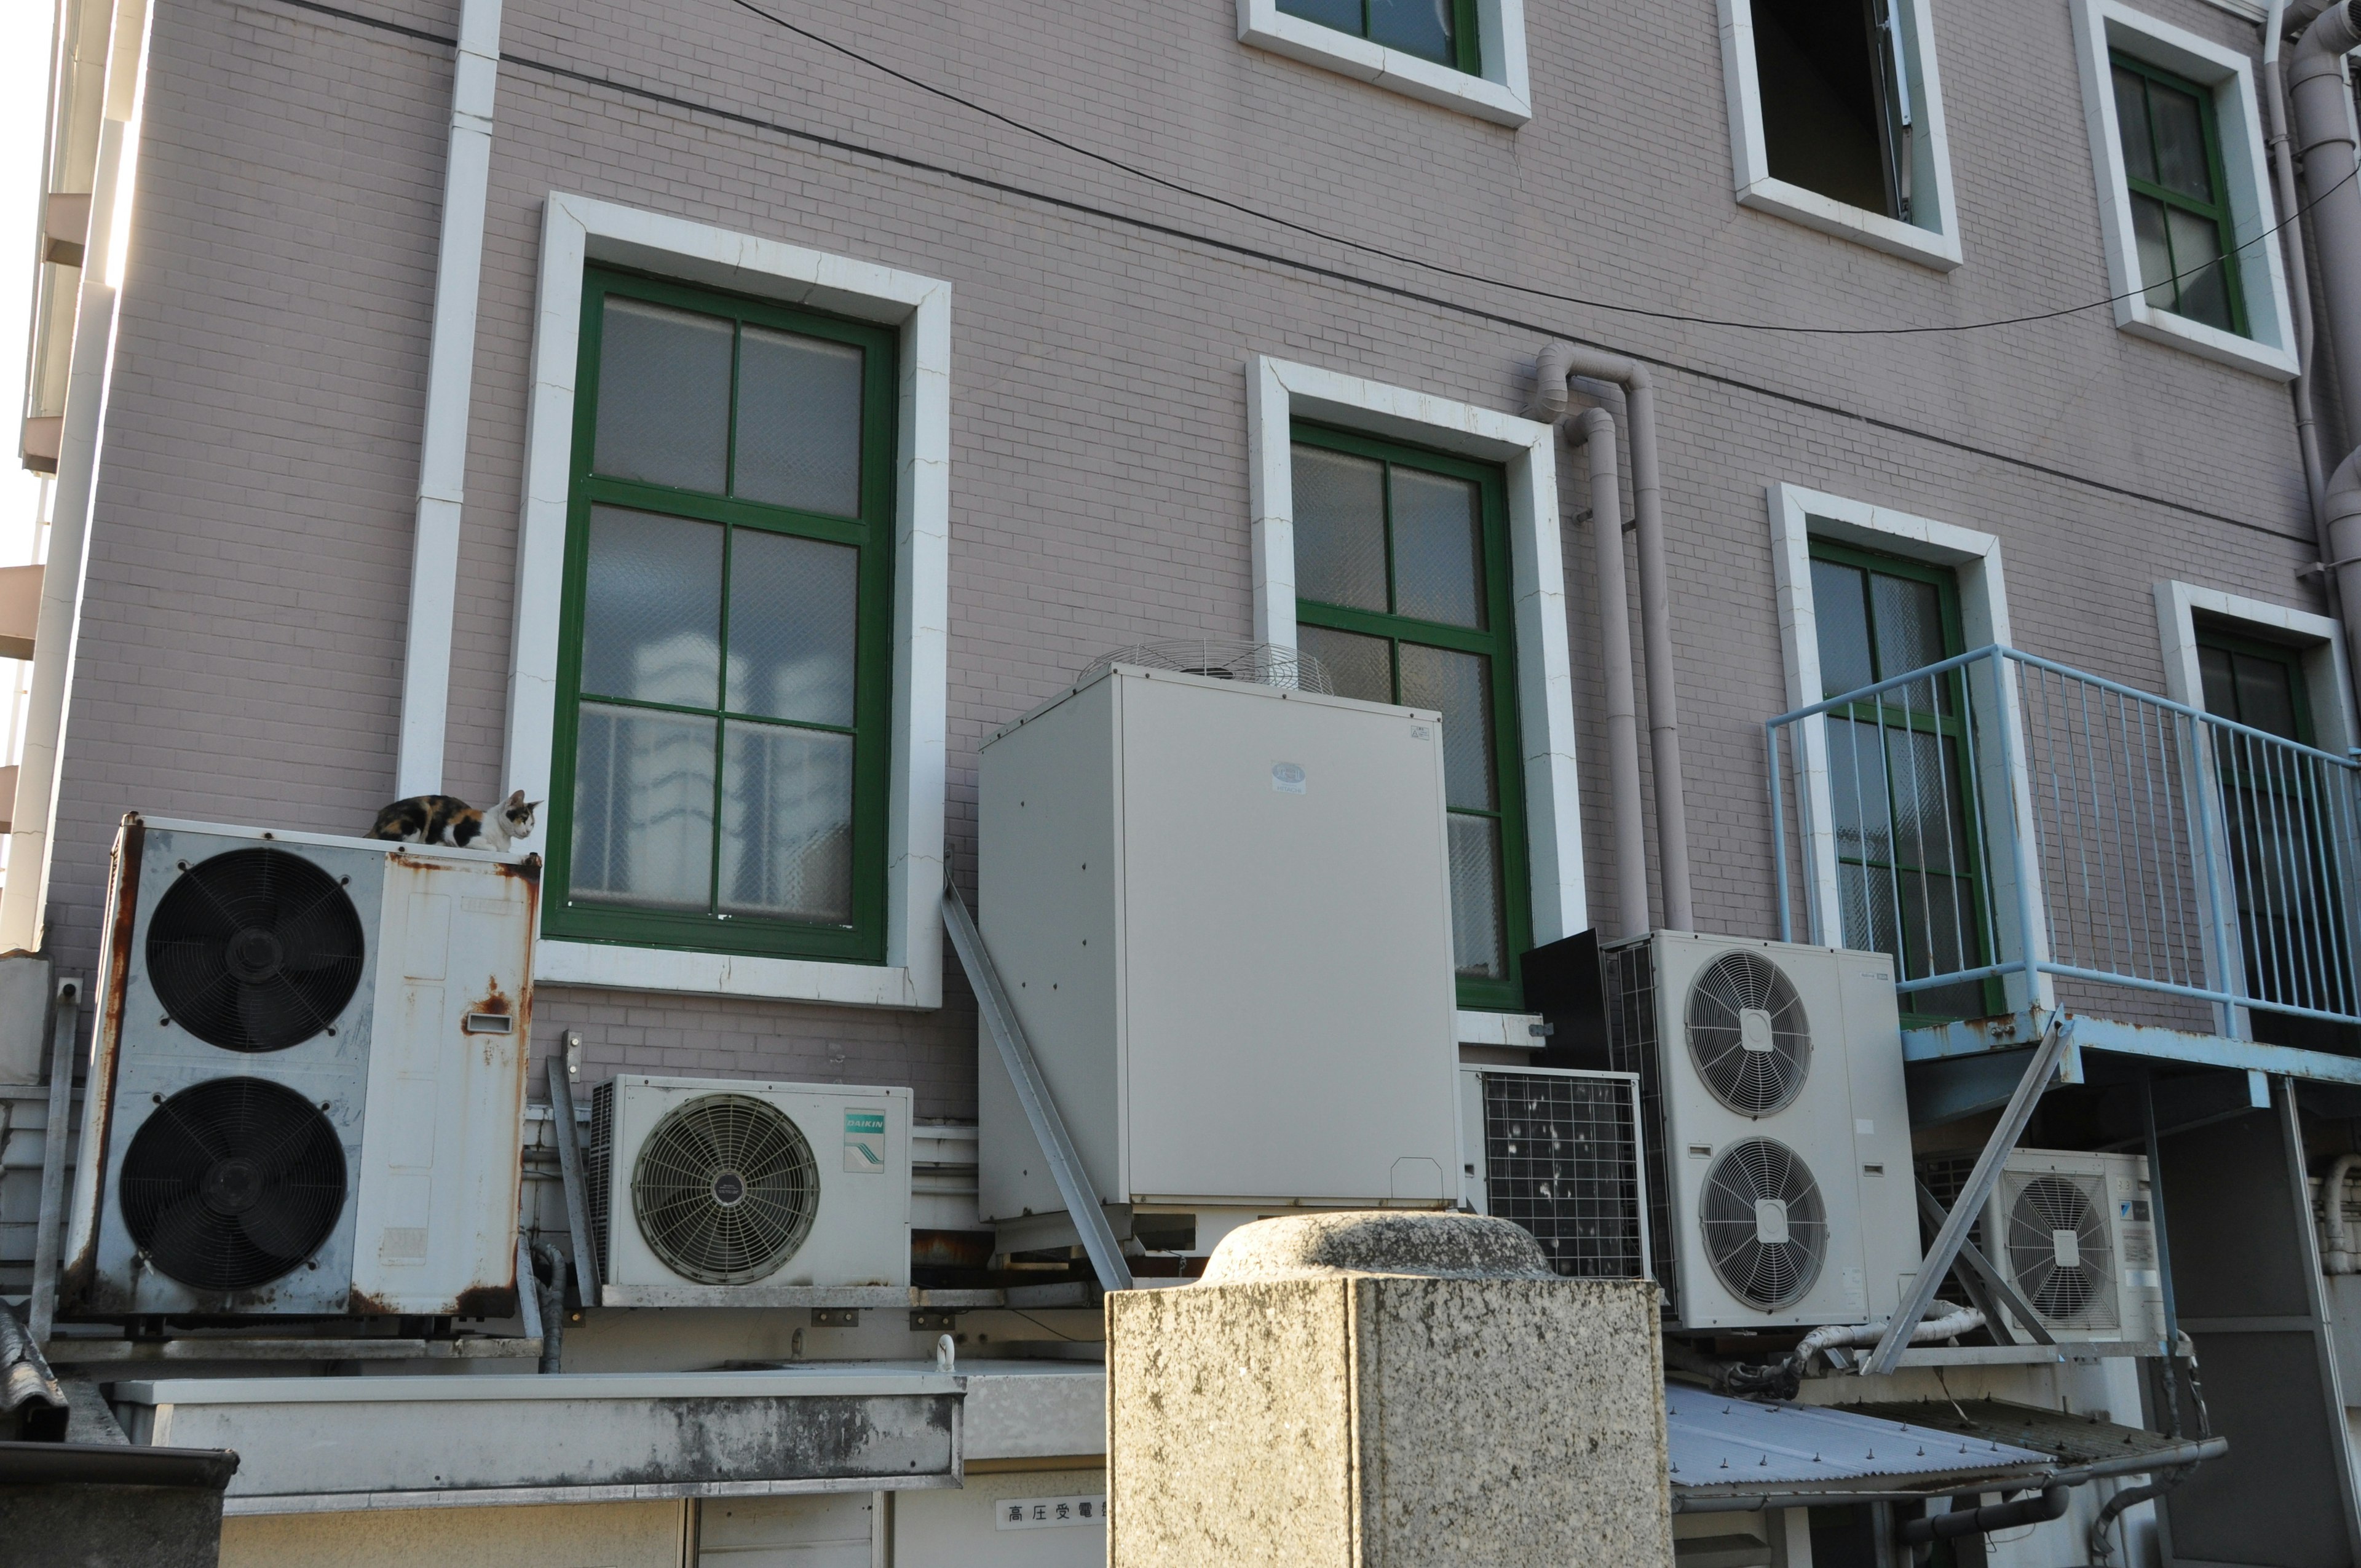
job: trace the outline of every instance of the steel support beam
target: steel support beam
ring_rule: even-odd
[[[1962,1237],[1960,1257],[1983,1289],[2015,1317],[2017,1322],[2037,1343],[2055,1344],[2054,1337],[2042,1325],[2039,1319],[2003,1273],[1983,1255],[1971,1239]],[[1940,1230],[1949,1214],[1922,1181],[1916,1188],[1919,1212]],[[1987,1326],[2002,1344],[2014,1343],[2005,1325],[1986,1307]]]
[[[571,1083],[563,1054],[548,1058],[547,1069],[555,1135],[558,1152],[567,1212],[575,1272],[581,1303],[587,1308],[601,1305],[600,1271],[588,1216],[586,1158],[579,1146]]]
[[[44,1138],[34,1262],[27,1327],[32,1344],[41,1346],[49,1337],[54,1318],[63,1219],[65,1157],[70,1132],[71,1087],[75,1065],[78,1009],[82,985],[78,978],[63,978],[57,982],[51,1039],[49,1096]]]

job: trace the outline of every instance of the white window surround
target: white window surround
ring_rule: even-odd
[[[2073,27],[2109,275],[2117,326],[2127,334],[2179,347],[2223,364],[2283,381],[2297,375],[2287,282],[2278,243],[2256,243],[2276,223],[2252,66],[2247,57],[2112,0],[2072,0]],[[2241,336],[2149,305],[2143,291],[2110,64],[2115,50],[2212,88],[2249,336]]]
[[[1507,488],[1532,939],[1538,946],[1588,928],[1563,565],[1561,561],[1554,431],[1551,425],[1301,364],[1255,355],[1246,365],[1254,637],[1290,648],[1297,644],[1290,428],[1301,418],[1502,465]],[[1461,1041],[1532,1046],[1531,1037],[1503,1038],[1502,1017],[1529,1023],[1523,1014],[1461,1014]]]
[[[2011,634],[2000,543],[1991,534],[1785,483],[1766,487],[1775,585],[1790,710],[1821,702],[1823,692],[1809,551],[1814,538],[1949,567],[1956,574],[1965,647],[2011,643]],[[1817,718],[1797,726],[1786,744],[1787,776],[1802,811],[1803,866],[1790,865],[1790,878],[1800,876],[1815,927],[1834,920],[1839,907],[1838,856],[1826,727]],[[2012,748],[2006,774],[2000,773],[1999,748],[1984,747],[1980,754],[1981,793],[1985,802],[1988,882],[2004,946],[2015,948],[2016,919],[2012,862],[1993,802],[2013,796],[2015,821],[2031,821],[2031,790],[2022,745]],[[2022,735],[2014,683],[2003,682],[1996,694],[1988,684],[1971,682],[1971,691],[1984,718]],[[2037,959],[2047,959],[2046,936],[2037,888],[2034,930],[2026,934]],[[2054,1006],[2051,978],[2043,974],[2031,1003]],[[2010,977],[2008,1003],[2015,1009],[2029,1005],[2017,978]],[[1840,931],[1799,933],[1807,939],[1841,943]]]
[[[1477,0],[1480,75],[1473,75],[1279,10],[1275,0],[1237,0],[1239,40],[1308,64],[1330,70],[1416,99],[1514,128],[1532,118],[1523,26],[1523,0]]]
[[[884,966],[554,940],[539,943],[534,978],[546,982],[633,990],[681,991],[858,1005],[933,1009],[941,1003],[941,933],[938,900],[944,875],[944,791],[947,723],[950,283],[672,216],[555,192],[546,201],[536,314],[504,779],[535,799],[547,795],[555,736],[561,591],[567,523],[585,263],[598,260],[900,328],[886,952]],[[550,811],[529,848],[542,850]]]
[[[1726,95],[1731,128],[1736,198],[1741,206],[1786,218],[1808,227],[1943,271],[1959,268],[1963,258],[1952,184],[1947,129],[1931,13],[1933,0],[1893,0],[1894,14],[1904,33],[1912,101],[1924,132],[1914,138],[1912,183],[1914,221],[1905,223],[1773,177],[1769,170],[1751,0],[1719,0]]]

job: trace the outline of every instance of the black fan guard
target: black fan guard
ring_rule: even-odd
[[[148,975],[156,995],[172,1019],[209,1044],[246,1053],[288,1049],[333,1027],[362,980],[366,945],[361,920],[341,882],[308,860],[278,849],[257,848],[229,851],[187,868],[159,901],[149,920],[146,948]]]
[[[203,1081],[165,1100],[143,1123],[126,1150],[118,1188],[122,1218],[132,1239],[157,1270],[193,1289],[209,1292],[247,1291],[286,1275],[313,1255],[333,1233],[345,1204],[347,1169],[341,1141],[323,1112],[291,1088],[259,1079],[238,1077]]]

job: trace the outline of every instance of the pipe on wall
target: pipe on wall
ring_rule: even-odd
[[[1538,354],[1532,417],[1556,422],[1565,411],[1571,378],[1577,376],[1616,385],[1624,395],[1628,440],[1631,445],[1643,650],[1647,679],[1651,755],[1656,785],[1658,861],[1666,929],[1694,930],[1691,872],[1686,829],[1686,795],[1679,735],[1675,666],[1673,649],[1653,382],[1646,367],[1627,356],[1560,342],[1550,342]],[[1620,496],[1612,510],[1594,512],[1595,519],[1620,518]],[[1615,540],[1620,574],[1620,529],[1607,534]],[[1620,839],[1624,829],[1620,817],[1615,828]]]
[[[2342,66],[2343,57],[2361,44],[2360,0],[2337,0],[2308,25],[2292,52],[2288,88],[2319,266],[2326,333],[2350,426],[2361,411],[2361,191],[2352,184],[2357,164],[2352,106]],[[2349,652],[2361,659],[2361,466],[2358,448],[2330,477],[2322,503],[2324,564],[2333,575]]]
[[[1584,444],[1588,462],[1602,680],[1604,687],[1619,933],[1627,937],[1645,932],[1651,924],[1644,836],[1642,828],[1642,798],[1628,596],[1620,526],[1621,507],[1613,420],[1605,411],[1593,407],[1565,424],[1569,440]]]
[[[442,791],[469,420],[500,49],[501,0],[461,0],[434,306],[431,326],[396,767],[396,795],[402,797]]]
[[[2269,0],[2261,60],[2262,89],[2274,187],[2281,220],[2280,239],[2290,286],[2290,314],[2300,369],[2290,389],[2308,498],[2323,563],[2329,560],[2323,506],[2325,473],[2318,433],[2312,376],[2314,333],[2302,224],[2295,218],[2301,207],[2286,111],[2282,46],[2286,30],[2286,0]]]

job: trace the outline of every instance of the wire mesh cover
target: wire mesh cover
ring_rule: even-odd
[[[346,1198],[346,1167],[339,1137],[321,1111],[293,1090],[267,1080],[241,1077],[208,1080],[170,1096],[147,1118],[126,1149],[118,1187],[127,1233],[158,1270],[196,1290],[225,1291],[251,1289],[285,1275],[316,1252],[336,1225]]]
[[[1077,685],[1085,684],[1116,663],[1204,675],[1281,688],[1336,695],[1331,679],[1318,659],[1296,649],[1271,643],[1233,639],[1199,639],[1138,644],[1118,649],[1097,659],[1077,677]]]
[[[1793,1102],[1808,1073],[1811,1047],[1808,1019],[1795,987],[1774,963],[1759,953],[1742,949],[1723,954],[1708,964],[1693,983],[1687,1004],[1687,1046],[1699,1078],[1719,1101],[1735,1112],[1759,1119]]]
[[[149,921],[146,948],[149,981],[170,1017],[208,1043],[238,1051],[267,1052],[293,1047],[332,1026],[351,1000],[364,971],[365,938],[359,917],[340,881],[309,861],[280,850],[258,848],[227,852],[185,869],[159,902]]]
[[[2009,1269],[2020,1293],[2048,1326],[2114,1327],[2117,1318],[2111,1244],[2104,1207],[2107,1201],[2099,1179],[2043,1174],[2027,1179],[2009,1204],[2007,1255]]]
[[[709,1285],[741,1284],[765,1277],[785,1265],[808,1238],[819,1202],[819,1172],[810,1145],[796,1124],[778,1107],[747,1095],[705,1095],[669,1111],[642,1144],[632,1171],[633,1206],[642,1237],[664,1265],[686,1277]]]
[[[1756,1138],[1735,1143],[1721,1153],[1706,1179],[1700,1202],[1701,1234],[1708,1258],[1717,1276],[1734,1295],[1764,1310],[1777,1310],[1801,1299],[1814,1284],[1825,1260],[1828,1234],[1825,1208],[1817,1184],[1800,1158],[1774,1139]]]
[[[1558,1275],[1576,1277],[1631,1278],[1642,1276],[1637,1144],[1630,1091],[1623,1081],[1559,1078],[1552,1075],[1487,1072],[1481,1076],[1487,1167],[1486,1202],[1488,1214],[1511,1221],[1533,1234]]]

